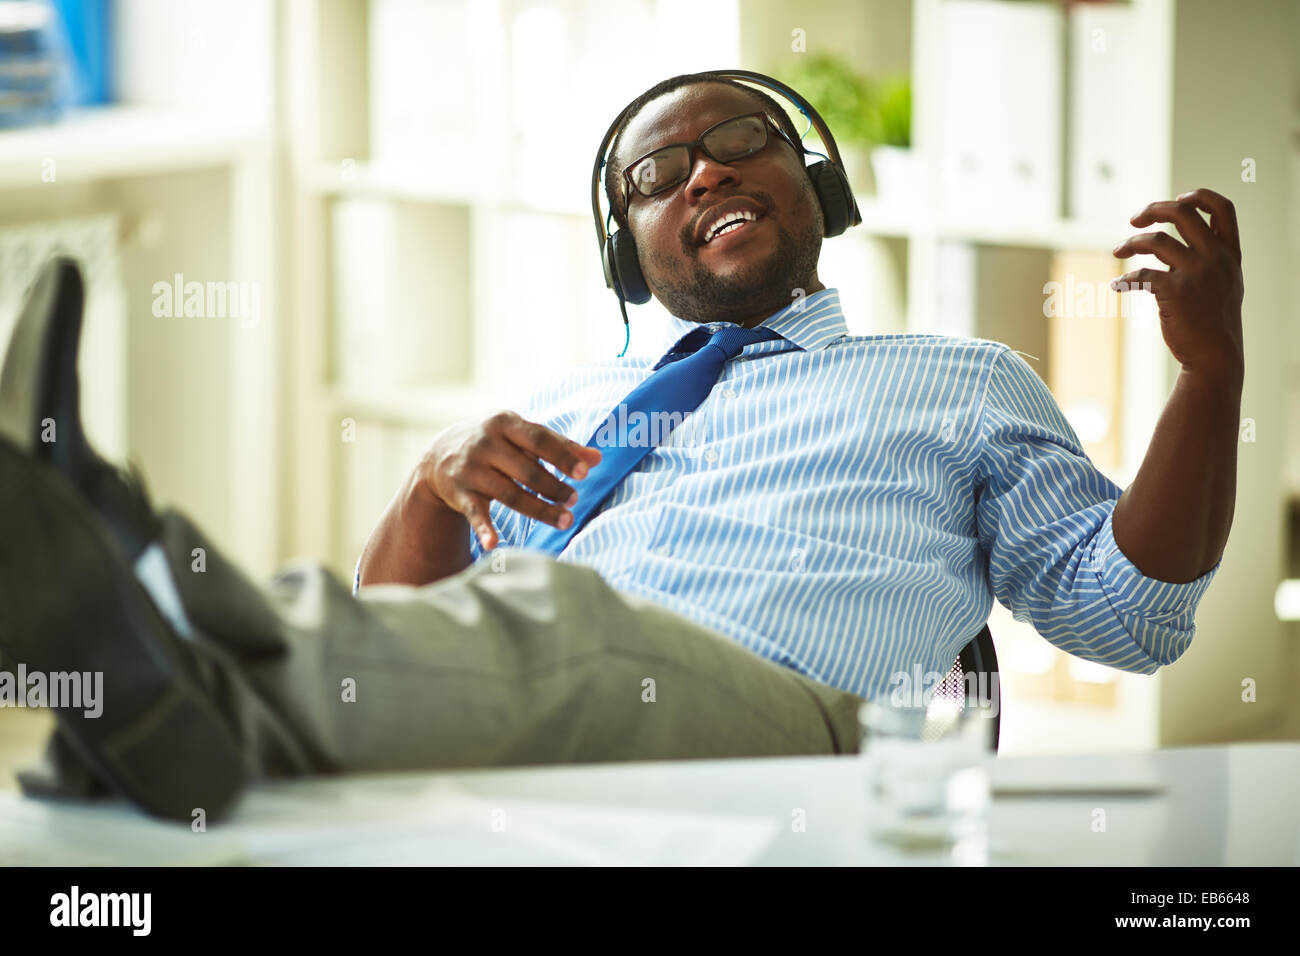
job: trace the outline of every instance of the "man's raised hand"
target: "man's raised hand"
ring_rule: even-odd
[[[1162,230],[1132,236],[1115,247],[1114,256],[1123,259],[1138,253],[1152,254],[1170,269],[1138,268],[1119,277],[1111,284],[1125,290],[1144,289],[1156,297],[1163,336],[1169,349],[1185,369],[1212,380],[1239,387],[1244,368],[1241,307],[1243,298],[1242,256],[1235,207],[1226,197],[1203,187],[1178,196],[1174,201],[1152,202],[1129,220],[1136,227],[1172,222],[1187,245]],[[1201,210],[1210,214],[1208,224],[1201,215]]]

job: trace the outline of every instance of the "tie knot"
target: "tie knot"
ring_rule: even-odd
[[[767,327],[746,328],[739,326],[732,326],[719,330],[710,337],[708,344],[717,346],[725,352],[729,359],[734,358],[742,351],[745,346],[761,341],[781,338],[780,334]]]
[[[654,370],[666,365],[694,354],[707,345],[717,345],[726,355],[728,360],[736,357],[746,345],[765,340],[781,339],[781,335],[768,327],[760,326],[752,329],[734,325],[730,325],[711,333],[703,327],[692,330],[677,345],[654,366]]]

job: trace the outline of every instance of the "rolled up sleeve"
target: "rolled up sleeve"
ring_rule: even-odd
[[[1123,553],[1113,539],[1113,508],[1092,543],[1091,563],[1111,607],[1133,629],[1135,639],[1150,655],[1157,664],[1171,663],[1185,652],[1195,633],[1194,614],[1204,593],[1220,568],[1222,561],[1198,578],[1188,582],[1168,582],[1145,576]]]
[[[994,359],[981,409],[976,511],[980,542],[989,559],[989,582],[995,596],[1020,621],[1031,624],[1047,641],[1080,658],[1133,672],[1150,673],[1182,656],[1195,634],[1195,609],[1220,565],[1193,581],[1174,584],[1145,576],[1116,545],[1113,532],[1113,510],[1123,491],[1094,466],[1043,380],[1018,354],[1007,348]]]

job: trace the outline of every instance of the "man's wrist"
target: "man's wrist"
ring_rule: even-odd
[[[398,512],[401,547],[411,561],[421,566],[435,564],[444,558],[445,542],[467,525],[462,515],[450,507],[426,484],[414,474],[403,489]]]
[[[444,502],[438,494],[421,478],[419,468],[409,476],[403,491],[400,505],[403,524],[408,527],[445,522],[448,516],[453,516],[459,514]]]
[[[1244,385],[1244,367],[1238,363],[1226,363],[1221,367],[1215,368],[1209,367],[1183,368],[1180,374],[1180,383],[1208,400],[1239,409]]]

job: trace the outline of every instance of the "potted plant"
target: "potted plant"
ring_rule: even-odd
[[[792,66],[773,72],[810,102],[826,123],[835,138],[848,180],[857,192],[869,192],[872,170],[870,156],[874,145],[873,92],[870,80],[857,72],[842,58],[835,54],[798,55]],[[796,115],[795,120],[797,126],[807,122]]]
[[[911,149],[911,80],[905,75],[885,79],[874,85],[868,113],[868,136],[874,145],[870,154],[878,199],[889,204],[902,204],[915,199],[914,165]]]

